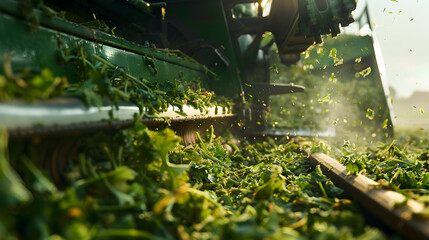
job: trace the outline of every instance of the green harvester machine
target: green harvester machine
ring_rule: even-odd
[[[0,155],[10,151],[11,159],[30,149],[31,162],[47,170],[58,188],[65,186],[66,178],[62,174],[68,166],[68,157],[76,154],[84,138],[102,131],[108,136],[118,130],[139,126],[139,121],[151,129],[159,130],[168,127],[182,137],[183,145],[195,143],[200,133],[213,125],[215,130],[227,128],[235,135],[248,139],[268,136],[285,137],[295,129],[273,130],[268,119],[272,97],[305,92],[305,87],[298,84],[272,81],[273,69],[277,63],[287,65],[312,65],[312,75],[322,79],[325,75],[346,79],[351,78],[364,79],[343,92],[346,96],[373,90],[370,95],[360,99],[344,99],[360,106],[358,112],[363,111],[363,121],[353,120],[357,132],[362,125],[367,126],[375,122],[376,132],[369,131],[370,135],[388,137],[393,135],[393,124],[390,110],[371,37],[339,36],[341,29],[354,22],[351,12],[356,8],[357,0],[109,0],[0,0],[0,132]],[[308,159],[343,189],[353,189],[347,193],[369,206],[376,206],[374,213],[383,216],[405,232],[420,226],[412,221],[404,224],[400,215],[391,217],[392,210],[382,207],[390,196],[380,188],[376,195],[371,195],[367,182],[348,176],[344,166],[323,154],[309,154]],[[324,49],[335,49],[335,54],[319,55],[322,41]],[[428,236],[426,223],[420,229],[416,236]],[[327,104],[334,101],[320,96],[320,102]],[[303,58],[304,51],[317,58]],[[168,166],[168,151],[164,151],[164,160]],[[342,66],[337,66],[337,59],[342,59]],[[304,106],[291,106],[284,102],[289,109]],[[346,134],[342,129],[334,134]],[[302,135],[317,135],[305,131]],[[4,128],[10,137],[7,141]],[[337,120],[346,122],[345,117]],[[215,104],[209,104],[213,97]]]
[[[81,64],[86,65],[85,61],[104,64],[122,74],[133,76],[134,83],[143,86],[156,84],[165,93],[174,82],[191,81],[197,82],[202,88],[233,100],[234,104],[221,112],[215,107],[202,112],[188,106],[177,108],[169,106],[158,107],[157,117],[169,118],[172,125],[181,125],[176,129],[184,135],[195,130],[204,122],[212,123],[217,119],[222,123],[236,121],[244,132],[263,134],[264,126],[264,115],[267,110],[269,96],[302,92],[305,87],[286,84],[270,83],[270,69],[269,49],[276,43],[281,61],[286,64],[294,64],[299,61],[301,53],[315,43],[321,43],[321,35],[328,34],[335,36],[340,33],[340,26],[346,26],[353,22],[352,12],[356,6],[356,0],[274,0],[270,1],[242,0],[215,0],[197,1],[185,0],[151,1],[124,0],[96,1],[23,1],[5,0],[0,2],[0,51],[4,64],[0,72],[9,78],[19,80],[13,73],[21,71],[38,74],[49,68],[52,75],[61,77],[70,84],[85,84],[79,67],[69,62],[76,61],[76,56],[85,59]],[[138,115],[140,121],[158,126],[162,124],[144,104],[119,97],[103,99],[102,103],[91,100],[90,94],[84,93],[84,100],[70,97],[31,102],[16,101],[0,103],[0,124],[6,126],[12,138],[36,135],[62,135],[66,133],[76,134],[104,129],[116,129],[131,126]]]

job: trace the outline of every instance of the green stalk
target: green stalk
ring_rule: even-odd
[[[320,181],[316,181],[320,188],[325,198],[328,198],[328,196],[321,182]]]
[[[196,137],[198,141],[198,144],[206,154],[207,153],[209,152],[201,137],[198,132],[194,133],[196,134]]]
[[[10,165],[7,159],[7,146],[8,140],[7,133],[5,128],[0,127],[0,197],[0,208],[7,207],[22,203],[27,202],[32,199],[32,195],[30,191],[25,187],[20,177]]]
[[[94,211],[98,212],[102,212],[119,211],[123,211],[132,210],[139,207],[143,204],[145,204],[144,200],[133,204],[120,206],[116,205],[106,206],[96,206],[94,207]]]
[[[214,157],[209,154],[205,153],[203,153],[202,156],[206,158],[208,158],[213,161],[225,167],[227,167],[222,161]]]
[[[116,159],[113,157],[106,144],[103,144],[103,149],[107,156],[113,167],[116,168],[118,167],[118,164],[116,163]]]
[[[393,158],[388,159],[390,160],[386,160],[386,162],[394,162],[406,164],[410,166],[414,166],[414,164],[407,162],[399,159]]]
[[[147,83],[147,81],[141,81],[135,77],[131,75],[126,72],[121,68],[119,68],[119,71],[132,80],[137,83],[144,87],[149,91],[154,91],[146,85],[145,82]],[[115,68],[118,67],[109,62],[103,58],[95,54],[92,54],[92,58],[93,57],[104,64],[111,68]],[[163,91],[158,91],[156,92],[160,93]],[[165,95],[165,92],[164,93]]]
[[[225,167],[227,167],[224,162],[223,162],[220,160],[209,154],[210,153],[207,147],[203,141],[201,137],[197,131],[196,133],[196,137],[198,141],[198,145],[200,146],[203,151],[203,157],[208,158],[213,161],[220,164],[221,165]]]
[[[164,240],[164,238],[159,237],[155,236],[148,232],[140,230],[132,229],[107,229],[109,230],[104,230],[99,233],[95,236],[95,239],[143,239],[160,240]]]

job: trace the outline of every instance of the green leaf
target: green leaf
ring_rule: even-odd
[[[331,99],[330,94],[326,94],[326,95],[319,99],[318,98],[318,102],[324,103],[325,102],[329,102]]]
[[[180,175],[189,169],[189,165],[181,164],[177,164],[169,163],[168,161],[168,167],[172,174],[171,176],[174,180],[175,179]]]
[[[101,175],[101,177],[105,176],[114,187],[124,192],[128,192],[130,185],[130,181],[132,181],[136,178],[137,174],[134,170],[128,167],[124,166],[120,166],[115,169],[109,172],[105,175]]]
[[[157,152],[159,156],[162,161],[162,165],[164,169],[166,169],[169,175],[170,184],[172,189],[176,189],[178,186],[176,179],[178,176],[188,169],[189,165],[179,165],[173,164],[169,162],[168,152],[174,148],[180,143],[181,139],[179,136],[175,135],[174,131],[167,128],[158,132],[147,130],[146,131],[151,141],[152,146]]]
[[[7,134],[5,129],[0,126],[0,197],[0,208],[7,207],[27,202],[32,199],[32,195],[28,189],[24,186],[21,178],[10,165],[7,159]]]
[[[426,172],[423,177],[422,182],[423,185],[428,186],[429,186],[429,172]]]
[[[120,166],[108,172],[103,172],[91,178],[83,180],[76,185],[78,187],[88,187],[99,188],[104,185],[111,191],[114,192],[119,191],[124,192],[128,192],[131,188],[131,182],[137,177],[137,172],[130,168],[125,166]]]
[[[40,193],[47,193],[54,194],[59,191],[58,190],[54,184],[46,177],[43,174],[30,160],[24,158],[21,160],[23,164],[27,171],[27,175],[31,180],[31,188]]]
[[[133,127],[133,131],[138,135],[142,135],[147,128],[148,130],[147,126],[142,123],[138,122],[136,123],[135,123]]]
[[[336,77],[334,73],[331,73],[331,77],[330,75],[329,80],[330,81],[334,83],[336,83],[338,79]]]
[[[389,120],[390,119],[386,118],[383,123],[382,129],[383,127],[383,129],[387,129]]]
[[[337,56],[337,49],[336,48],[332,48],[329,54],[329,57],[334,58],[338,57]]]
[[[322,182],[326,182],[327,180],[327,178],[323,173],[321,169],[320,165],[317,165],[314,170],[311,174],[311,177],[312,181],[317,182],[315,181]]]
[[[350,162],[351,163],[346,164],[346,169],[348,173],[348,174],[353,175],[357,175],[355,174],[359,173],[359,165],[358,165],[354,163]]]
[[[375,116],[375,111],[373,109],[367,108],[366,117],[371,120],[373,120]]]
[[[147,130],[147,132],[151,140],[151,142],[154,148],[159,154],[162,157],[160,158],[164,158],[168,155],[168,151],[172,150],[175,147],[180,143],[181,139],[179,136],[175,135],[174,131],[170,129],[167,128],[159,132]]]
[[[369,74],[370,76],[371,71],[371,67],[369,67],[359,72],[360,75],[364,78],[368,76]]]
[[[273,193],[276,191],[280,191],[285,190],[285,186],[284,182],[281,178],[277,177],[272,177],[267,183],[263,185],[258,187],[255,191],[254,198],[260,200],[268,200],[273,199]]]
[[[325,48],[321,47],[317,49],[317,54],[324,56],[322,55],[326,54],[324,53],[324,49]]]
[[[344,63],[344,59],[342,58],[334,58],[334,66],[338,66],[343,64]]]

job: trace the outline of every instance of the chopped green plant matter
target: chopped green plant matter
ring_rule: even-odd
[[[203,113],[207,112],[209,107],[218,106],[222,108],[222,113],[229,113],[233,105],[231,100],[223,96],[218,97],[212,92],[201,87],[199,80],[195,79],[190,80],[177,78],[163,83],[150,82],[142,78],[138,78],[129,74],[126,70],[109,62],[105,59],[95,54],[87,56],[81,47],[79,53],[74,56],[64,53],[60,54],[64,64],[76,67],[76,78],[81,80],[74,84],[68,84],[67,78],[55,76],[51,70],[47,68],[37,71],[29,69],[14,70],[11,64],[10,55],[6,55],[3,62],[3,69],[4,75],[0,75],[0,101],[4,102],[20,100],[29,101],[36,101],[65,96],[81,98],[89,106],[101,106],[104,100],[110,101],[113,107],[118,106],[120,100],[134,102],[141,110],[146,109],[149,117],[164,111],[170,106],[177,107],[179,113],[183,112],[183,106],[187,105],[199,110]]]
[[[345,165],[349,174],[362,174],[379,183],[384,187],[402,194],[408,199],[412,199],[422,203],[425,209],[420,212],[413,213],[419,217],[429,218],[429,188],[429,166],[428,161],[429,157],[427,149],[421,148],[413,148],[412,145],[404,145],[403,147],[395,141],[390,144],[363,148],[352,147],[347,143],[343,148],[343,155],[340,159],[340,162]]]
[[[6,208],[12,206],[21,204],[27,202],[31,199],[32,195],[23,184],[21,179],[10,165],[7,159],[7,136],[5,128],[0,128],[0,188],[0,192],[2,197],[0,200],[0,209]]]
[[[360,75],[364,78],[368,76],[369,74],[370,76],[371,71],[371,67],[369,67],[359,72]]]
[[[329,102],[331,100],[330,95],[331,94],[326,94],[326,95],[319,99],[318,98],[318,102],[324,103],[325,102]]]
[[[80,78],[84,80],[67,88],[67,95],[81,98],[89,105],[101,106],[103,98],[111,101],[113,105],[117,106],[119,100],[131,101],[138,105],[141,109],[146,108],[150,115],[156,114],[165,111],[170,106],[177,107],[182,113],[184,105],[189,105],[205,113],[209,107],[220,105],[221,107],[230,109],[232,105],[230,102],[222,98],[218,105],[214,99],[214,92],[208,91],[201,87],[198,80],[192,80],[188,81],[181,79],[176,79],[162,83],[150,82],[142,78],[138,78],[131,75],[124,69],[95,54],[87,56],[81,47],[78,55],[74,56],[70,56],[62,53],[62,59],[67,63],[73,63],[81,70],[79,74]]]
[[[373,120],[375,116],[375,111],[373,109],[367,108],[366,117],[371,120]]]
[[[64,93],[64,88],[68,85],[67,78],[55,76],[49,68],[45,68],[41,70],[27,69],[23,69],[16,71],[13,70],[11,62],[11,55],[5,55],[3,61],[3,69],[4,75],[0,75],[0,101],[9,101],[19,99],[30,101],[42,100],[60,96]]]
[[[324,44],[310,48],[302,58],[303,66],[296,65],[286,66],[282,64],[275,51],[275,46],[271,49],[270,60],[278,65],[279,74],[271,74],[270,82],[305,86],[304,92],[278,96],[271,96],[269,100],[269,112],[267,116],[267,125],[293,132],[297,130],[305,130],[314,134],[323,134],[336,139],[334,143],[340,147],[344,140],[352,140],[363,144],[383,141],[393,136],[392,118],[380,78],[378,67],[374,65],[375,61],[372,51],[372,42],[371,38],[344,35],[335,40],[325,39]],[[364,45],[362,52],[349,47],[359,43]]]
[[[222,137],[216,137],[212,127],[204,134],[197,136],[197,145],[179,146],[180,138],[167,129],[162,131],[152,131],[138,123],[134,128],[111,134],[102,133],[80,140],[80,147],[69,159],[69,163],[62,174],[66,180],[61,189],[55,188],[42,170],[37,168],[29,161],[36,146],[11,146],[10,155],[0,150],[2,162],[10,162],[21,176],[22,181],[6,181],[0,178],[2,189],[9,189],[20,182],[21,194],[19,199],[1,207],[0,222],[3,235],[21,239],[31,238],[38,239],[56,238],[61,239],[116,239],[120,238],[159,239],[312,239],[316,238],[331,239],[384,239],[383,234],[379,230],[366,226],[362,217],[352,201],[344,197],[343,192],[322,174],[320,167],[310,170],[307,155],[294,141],[280,143],[270,140],[254,144],[233,138],[227,133]],[[13,168],[4,168],[3,171],[11,172]]]

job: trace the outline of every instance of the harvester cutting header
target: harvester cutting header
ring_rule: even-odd
[[[14,99],[14,94],[26,96],[30,100],[38,99],[37,92],[45,92],[41,98],[46,100],[29,103],[20,101],[4,102],[0,105],[1,123],[9,129],[12,136],[65,132],[90,131],[106,127],[123,127],[130,126],[137,114],[144,122],[158,122],[153,120],[154,115],[180,122],[195,121],[202,118],[232,118],[236,116],[251,130],[262,130],[269,96],[303,91],[304,87],[270,83],[270,67],[269,50],[275,43],[283,64],[295,64],[299,59],[300,53],[316,42],[320,44],[323,34],[339,35],[340,26],[346,26],[354,21],[351,13],[356,7],[355,0],[315,0],[229,1],[215,0],[201,1],[181,0],[159,1],[124,1],[120,0],[104,1],[19,1],[8,0],[0,2],[0,29],[3,33],[1,39],[0,55],[4,56],[2,73],[9,80],[17,83],[17,88],[4,95],[4,99]],[[184,93],[191,85],[205,93],[206,98],[178,102],[173,99]],[[221,104],[224,110],[222,115],[210,105],[203,106],[212,93],[230,99],[228,104]],[[38,78],[29,84],[20,84],[24,78]],[[100,69],[99,80],[92,72]],[[191,112],[193,108],[204,111]],[[103,97],[93,96],[92,91]],[[47,92],[51,92],[53,97],[47,96]]]

